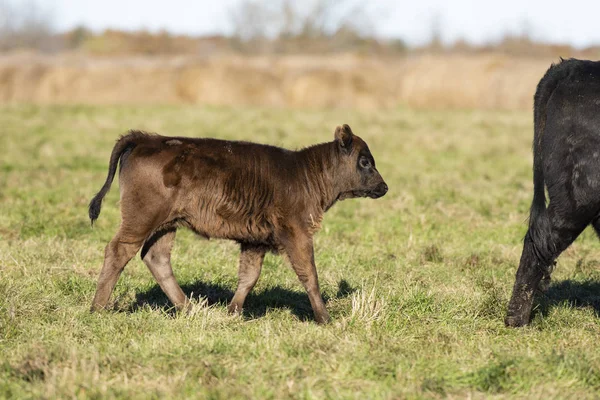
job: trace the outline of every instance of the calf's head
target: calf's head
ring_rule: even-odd
[[[340,194],[338,198],[340,200],[357,197],[364,197],[377,198],[381,197],[387,193],[388,189],[387,185],[376,168],[375,161],[366,143],[359,137],[353,134],[352,129],[345,123],[342,127],[338,126],[335,131],[335,142],[338,148],[339,162],[336,168],[336,184]]]

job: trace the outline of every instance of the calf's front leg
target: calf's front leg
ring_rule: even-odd
[[[241,246],[241,250],[238,274],[238,286],[233,298],[228,307],[229,313],[236,314],[240,313],[242,311],[243,305],[248,294],[255,285],[260,275],[264,258],[266,252],[266,248],[243,243]]]
[[[306,289],[313,311],[316,322],[320,324],[328,323],[330,318],[321,295],[318,280],[314,256],[313,239],[308,235],[303,233],[287,232],[283,236],[283,246],[292,266],[300,281]]]

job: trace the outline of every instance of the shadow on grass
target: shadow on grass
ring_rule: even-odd
[[[557,282],[551,284],[548,290],[545,294],[537,296],[538,299],[536,303],[535,313],[540,313],[545,317],[552,307],[562,304],[567,304],[571,307],[578,308],[586,308],[591,307],[594,309],[596,316],[600,317],[600,281],[582,281],[584,282],[569,280]]]
[[[269,308],[287,308],[302,321],[313,319],[313,313],[306,292],[301,290],[296,291],[276,286],[258,292],[252,291],[246,299],[243,310],[243,316],[247,319],[252,319],[264,316]],[[209,305],[218,305],[226,307],[233,297],[234,292],[230,287],[219,284],[211,284],[198,281],[192,284],[183,285],[182,289],[186,296],[196,300],[206,298]],[[148,305],[154,308],[161,308],[170,313],[176,313],[172,305],[160,287],[156,285],[148,290],[137,294],[136,300],[126,311],[131,312]],[[358,290],[342,279],[338,284],[338,289],[335,298],[343,298]],[[327,303],[330,298],[324,294],[323,299]]]

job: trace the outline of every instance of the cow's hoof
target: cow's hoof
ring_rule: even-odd
[[[507,316],[505,319],[505,325],[508,327],[522,327],[528,324],[528,318],[525,318],[521,316]]]
[[[546,293],[549,289],[551,282],[551,278],[549,277],[544,277],[540,282],[538,286],[538,290],[543,293]]]

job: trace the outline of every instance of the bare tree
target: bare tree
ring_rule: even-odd
[[[0,51],[5,51],[18,48],[27,48],[39,50],[53,50],[56,46],[56,42],[53,37],[54,32],[52,15],[48,9],[43,9],[34,1],[30,0],[17,5],[6,0],[0,0]]]
[[[436,12],[431,18],[430,27],[430,40],[428,46],[429,51],[437,52],[442,51],[444,47],[442,39],[443,35],[442,30],[442,18],[440,14]]]
[[[231,13],[231,20],[234,30],[234,37],[237,43],[250,50],[296,50],[309,51],[317,49],[332,51],[332,47],[343,48],[362,42],[364,38],[373,38],[373,32],[372,25],[362,3],[355,0],[315,0],[304,2],[300,2],[289,0],[275,0],[267,2],[262,2],[255,0],[243,0]]]

